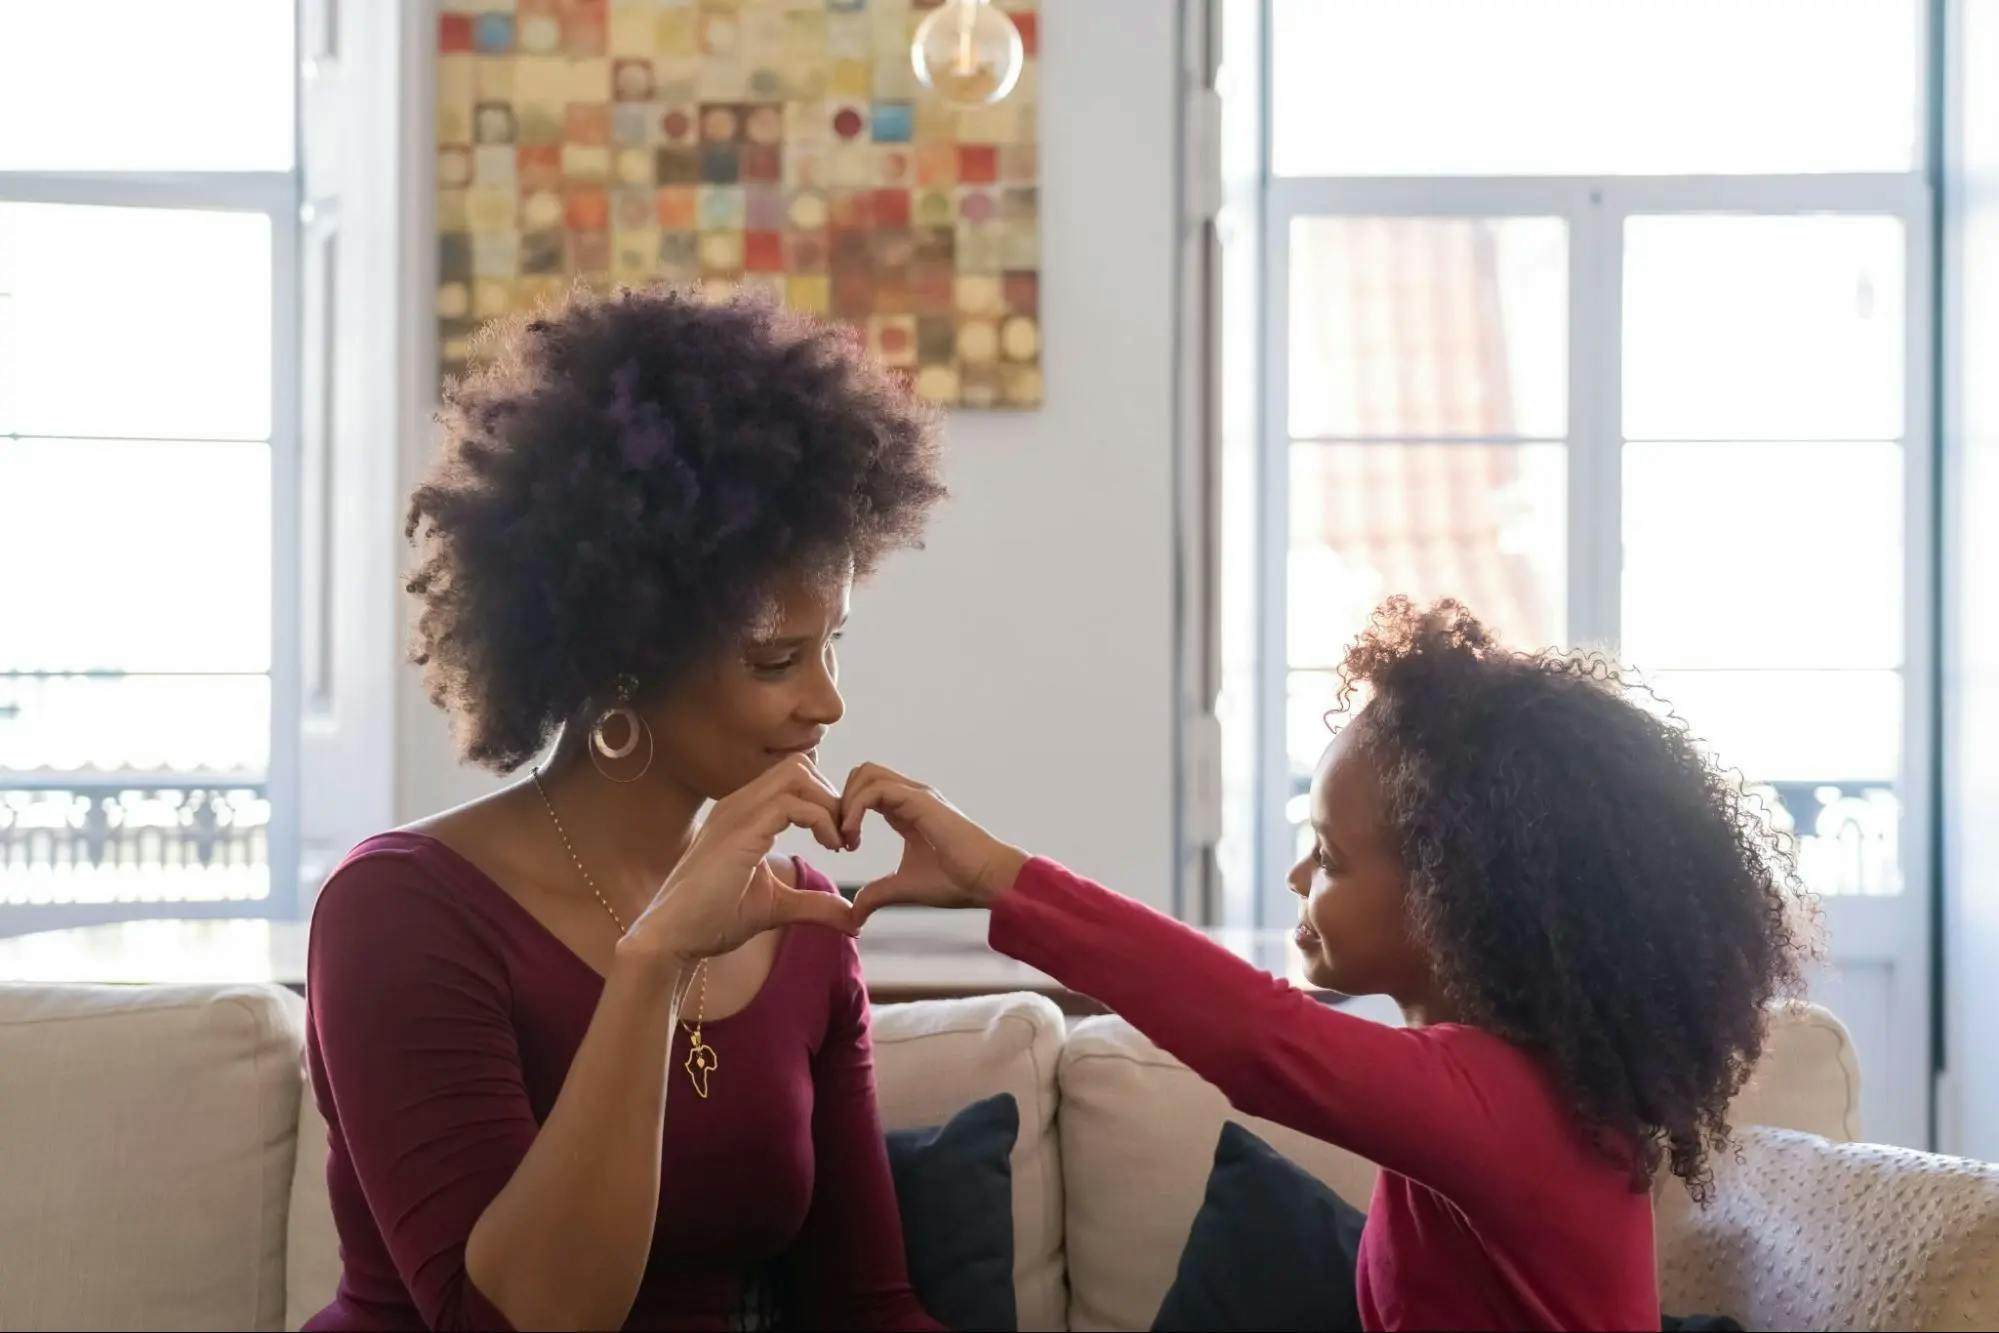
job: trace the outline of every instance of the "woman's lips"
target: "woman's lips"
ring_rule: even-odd
[[[1316,953],[1320,951],[1322,942],[1319,934],[1308,923],[1301,921],[1293,931],[1293,941],[1300,950],[1309,953]]]

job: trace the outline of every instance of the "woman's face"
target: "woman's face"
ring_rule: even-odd
[[[841,719],[845,708],[838,686],[837,642],[847,618],[852,581],[850,570],[815,577],[795,576],[778,582],[761,622],[746,629],[735,644],[694,668],[647,709],[662,775],[712,800],[733,792],[790,753],[814,752],[827,731]]]
[[[1311,787],[1312,846],[1289,873],[1289,885],[1302,901],[1294,942],[1304,955],[1306,974],[1314,984],[1348,994],[1386,993],[1400,998],[1424,993],[1428,970],[1407,929],[1406,875],[1390,839],[1377,770],[1360,741],[1364,713],[1332,740],[1318,763]]]

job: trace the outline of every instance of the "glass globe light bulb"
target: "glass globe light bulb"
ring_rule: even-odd
[[[911,61],[918,80],[949,103],[967,107],[993,104],[1004,98],[1015,86],[1024,64],[1025,54],[1021,35],[1011,19],[987,0],[947,0],[917,27],[911,46]]]

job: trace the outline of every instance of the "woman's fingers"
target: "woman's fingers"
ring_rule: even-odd
[[[810,759],[802,755],[792,755],[781,761],[766,776],[777,790],[817,804],[837,820],[840,807],[840,795]]]
[[[768,800],[754,813],[751,829],[762,844],[760,852],[767,852],[770,843],[787,828],[794,825],[811,831],[819,843],[830,851],[840,851],[843,845],[834,813],[821,804],[787,791]]]
[[[860,784],[871,772],[874,766],[869,764],[861,764],[851,771],[842,790],[840,806],[841,831],[846,847],[851,850],[858,847],[860,827],[864,810],[854,803],[854,797]]]
[[[809,759],[802,755],[791,755],[775,764],[736,792],[718,802],[710,822],[720,821],[724,824],[735,817],[755,822],[769,802],[780,797],[792,797],[817,805],[837,822],[840,796]]]

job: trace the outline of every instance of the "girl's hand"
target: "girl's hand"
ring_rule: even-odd
[[[850,774],[840,802],[841,832],[848,847],[858,847],[862,819],[869,810],[879,811],[905,842],[899,869],[864,886],[853,901],[855,929],[880,908],[898,903],[954,908],[991,906],[1013,883],[1028,859],[1026,854],[1000,841],[961,813],[933,789],[877,764],[863,764]]]
[[[851,906],[838,895],[797,889],[782,884],[766,863],[776,837],[791,825],[811,830],[822,845],[835,852],[844,846],[838,830],[839,798],[808,758],[800,755],[787,758],[715,804],[677,866],[619,944],[619,953],[651,962],[684,965],[698,959],[729,952],[763,931],[797,922],[824,925],[852,935],[859,925]]]

